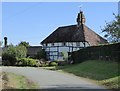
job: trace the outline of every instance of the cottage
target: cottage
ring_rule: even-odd
[[[82,48],[84,48],[90,46],[98,46],[96,45],[107,43],[107,41],[97,34],[95,32],[85,25],[85,17],[82,10],[78,13],[77,20],[76,18],[77,23],[76,25],[72,25],[59,27],[51,34],[41,42],[41,43],[47,54],[48,59],[51,60],[63,60],[65,56],[68,56],[68,53],[71,52],[79,50]]]

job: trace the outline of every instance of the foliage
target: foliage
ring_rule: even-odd
[[[35,60],[31,58],[22,58],[18,59],[17,65],[22,66],[36,66],[36,60]]]
[[[23,45],[21,46],[29,47],[30,46],[29,43],[30,42],[22,41],[17,45]]]
[[[15,47],[16,49],[16,57],[19,58],[25,58],[27,54],[27,50],[25,46],[20,45]]]
[[[36,58],[39,59],[45,59],[46,61],[46,53],[44,49],[42,49],[37,53]]]
[[[9,45],[8,48],[3,51],[2,56],[2,60],[4,60],[3,63],[3,65],[15,65],[16,59],[16,49],[13,45]]]
[[[66,61],[68,60],[68,53],[63,51],[62,53],[63,57],[63,60]]]
[[[26,57],[27,51],[25,47],[20,45],[18,46],[9,45],[7,48],[6,47],[2,54],[2,60],[4,60],[3,63],[3,65],[15,65],[17,61],[18,58],[21,58]]]
[[[58,63],[54,61],[52,62],[51,63],[50,61],[49,66],[58,66]]]
[[[120,16],[118,15],[117,17],[114,13],[115,19],[116,20],[111,21],[113,22],[107,23],[106,24],[102,30],[102,32],[105,32],[105,34],[106,32],[105,37],[110,39],[108,40],[111,42],[120,42]]]

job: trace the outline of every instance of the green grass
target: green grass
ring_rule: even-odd
[[[38,86],[37,85],[29,80],[25,77],[20,75],[17,75],[13,73],[8,73],[4,72],[3,75],[3,88],[6,89],[34,89]]]
[[[118,86],[118,78],[120,78],[120,73],[118,69],[118,66],[120,63],[111,61],[100,61],[94,60],[91,60],[87,61],[77,64],[63,66],[59,67],[60,66],[56,67],[47,68],[45,69],[56,70],[62,70],[64,72],[71,73],[78,76],[90,79],[102,85],[106,86],[111,89],[113,88],[117,88]]]
[[[120,90],[120,76],[119,76],[112,78],[100,81],[98,82],[101,84],[109,88],[115,89],[119,88]]]
[[[118,64],[117,62],[107,61],[99,61],[93,60],[91,61],[86,61],[82,63],[79,64],[69,65],[62,68],[63,71],[75,74],[75,75],[84,77],[96,80],[102,80],[112,78],[117,76],[120,75],[120,73],[118,73]]]

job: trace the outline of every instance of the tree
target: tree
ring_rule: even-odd
[[[26,47],[30,46],[29,43],[30,42],[22,41],[17,45],[22,45]]]
[[[16,50],[13,45],[9,45],[8,48],[4,49],[3,54],[2,52],[2,57],[3,63],[2,61],[3,65],[14,65],[16,61]]]
[[[114,13],[113,15],[115,16],[115,20],[111,21],[112,22],[106,23],[106,24],[102,30],[102,32],[103,32],[107,33],[103,36],[109,39],[108,40],[108,41],[113,42],[120,42],[120,17],[118,14],[117,17]]]
[[[27,53],[27,50],[25,46],[20,45],[16,46],[10,45],[3,51],[2,55],[3,65],[15,65],[17,61],[17,59],[21,58],[25,58]]]
[[[27,51],[26,47],[22,45],[19,45],[15,47],[16,49],[16,57],[19,58],[25,58],[27,55]]]

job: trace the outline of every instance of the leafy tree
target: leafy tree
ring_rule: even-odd
[[[16,57],[19,58],[25,58],[27,54],[27,50],[25,46],[19,45],[15,47],[16,49]]]
[[[30,46],[29,43],[30,42],[22,41],[17,45],[22,45],[26,47]]]
[[[27,51],[26,47],[21,45],[16,46],[10,45],[8,47],[4,49],[3,54],[2,52],[3,65],[15,65],[17,61],[17,59],[26,57]]]
[[[117,17],[114,13],[113,15],[115,16],[115,20],[111,21],[113,22],[106,23],[106,24],[102,30],[102,32],[103,32],[107,33],[103,36],[109,39],[108,40],[111,42],[120,42],[120,16],[118,15]]]
[[[8,48],[5,48],[2,54],[3,65],[14,65],[16,61],[16,50],[14,46],[13,45],[9,45]]]

